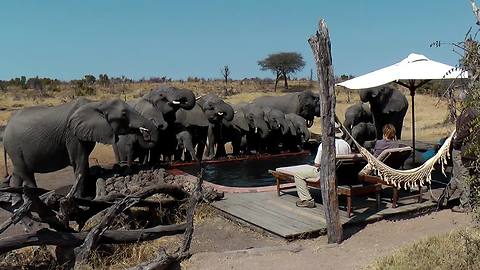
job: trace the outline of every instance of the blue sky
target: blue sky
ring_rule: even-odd
[[[330,32],[335,73],[359,75],[401,60],[411,52],[421,53],[433,59],[453,65],[458,62],[458,55],[452,52],[452,47],[430,48],[429,44],[437,40],[448,42],[461,41],[469,28],[475,24],[468,0],[404,0],[400,1],[372,0],[331,1],[325,0],[297,1],[271,0],[213,1],[148,1],[144,0],[128,1],[113,0],[95,1],[18,1],[11,0],[0,3],[0,79],[9,79],[20,75],[58,78],[68,80],[82,77],[86,74],[106,73],[115,76],[125,75],[135,79],[154,76],[166,76],[176,79],[194,76],[209,78],[219,78],[221,66],[229,65],[234,79],[246,77],[273,77],[270,72],[260,71],[256,62],[271,53],[283,51],[295,51],[302,54],[307,64],[303,71],[294,76],[306,77],[314,67],[311,50],[307,42],[308,37],[315,32],[319,18],[326,19]]]

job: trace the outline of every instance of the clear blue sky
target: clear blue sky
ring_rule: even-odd
[[[165,76],[177,79],[192,76],[211,78],[220,78],[220,68],[226,65],[230,66],[233,78],[254,77],[272,77],[271,73],[260,70],[256,62],[271,53],[283,51],[295,51],[302,54],[307,63],[303,71],[295,76],[306,77],[314,67],[310,48],[306,40],[316,29],[319,18],[325,18],[330,31],[335,73],[360,75],[400,60],[412,52],[422,53],[433,59],[453,65],[458,62],[458,55],[452,52],[451,47],[429,48],[429,44],[436,40],[450,42],[461,41],[469,27],[475,24],[468,0],[404,0],[400,1],[372,0],[331,1],[327,0],[296,1],[278,0],[272,1],[248,0],[148,1],[144,0],[128,1],[111,0],[97,1],[24,1],[10,0],[1,2],[0,13],[0,79],[9,79],[20,75],[58,78],[66,80],[82,77],[86,74],[106,73],[115,76],[125,75],[135,79],[154,76]]]

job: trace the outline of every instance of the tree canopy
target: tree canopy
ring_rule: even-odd
[[[258,61],[258,64],[261,68],[261,70],[270,70],[276,74],[275,87],[275,91],[279,78],[283,77],[284,81],[284,85],[287,90],[288,86],[287,78],[288,74],[297,72],[301,70],[305,65],[302,55],[296,52],[281,52],[279,53],[271,54],[263,60]]]

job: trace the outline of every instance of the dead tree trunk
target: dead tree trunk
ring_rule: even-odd
[[[275,85],[274,88],[274,92],[276,92],[277,86],[281,73],[278,71],[276,73]]]
[[[286,72],[281,72],[283,73],[284,81],[284,88],[287,89],[288,89],[288,80]]]
[[[314,35],[310,37],[308,41],[312,49],[317,68],[317,74],[319,82],[319,87],[321,103],[322,135],[322,151],[321,164],[322,164],[320,177],[322,197],[327,225],[328,243],[340,243],[342,240],[342,227],[339,216],[338,199],[336,190],[335,167],[335,137],[334,139],[335,130],[334,126],[335,120],[335,105],[336,101],[334,83],[334,76],[331,53],[331,47],[328,29],[325,22],[322,18],[319,23],[319,28]]]

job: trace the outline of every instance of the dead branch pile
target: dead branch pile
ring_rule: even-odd
[[[184,243],[175,254],[167,254],[165,250],[159,250],[157,259],[144,265],[139,265],[136,269],[162,269],[189,256],[189,250],[193,229],[193,218],[196,205],[201,201],[221,198],[222,194],[217,193],[213,189],[203,190],[201,176],[195,181],[188,180],[185,176],[172,176],[163,169],[140,170],[133,174],[122,174],[103,170],[94,170],[95,188],[95,199],[75,198],[72,195],[78,183],[73,184],[72,190],[66,195],[39,188],[0,188],[0,207],[12,213],[11,217],[0,225],[0,255],[23,247],[48,245],[55,246],[58,263],[76,269],[85,264],[89,256],[90,252],[105,244],[136,243],[171,235],[184,234]],[[14,224],[22,224],[26,233],[3,237],[1,233]],[[154,219],[151,214],[143,221],[140,215],[133,213],[139,208],[148,213],[156,213],[160,216]],[[122,217],[130,221],[131,225],[117,228],[114,224]],[[175,213],[176,219],[164,218],[168,214]],[[182,223],[175,222],[181,216]],[[5,198],[16,199],[5,202]],[[19,201],[12,207],[12,201]]]

